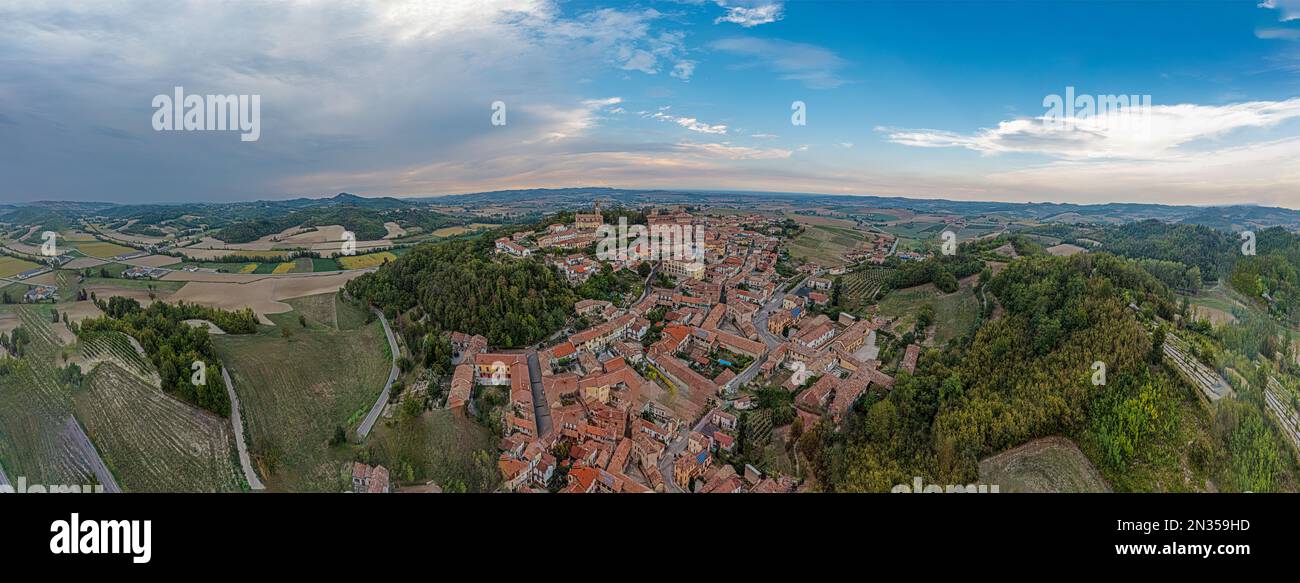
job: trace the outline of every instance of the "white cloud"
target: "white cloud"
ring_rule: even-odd
[[[839,87],[847,82],[839,76],[839,70],[845,67],[848,63],[830,50],[813,45],[780,40],[749,37],[731,37],[712,42],[710,48],[753,60],[747,66],[761,65],[775,71],[781,79],[801,82],[809,88],[824,89]]]
[[[960,147],[987,154],[1034,153],[1067,160],[1106,159],[1162,159],[1177,154],[1179,148],[1222,137],[1235,131],[1250,128],[1269,128],[1288,120],[1300,118],[1300,97],[1284,101],[1259,101],[1217,106],[1185,104],[1150,107],[1150,114],[1143,117],[1138,109],[1121,110],[1126,115],[1104,116],[1078,119],[1074,125],[1054,123],[1046,117],[1013,119],[1000,122],[995,128],[987,128],[968,134],[941,130],[878,128],[891,142],[908,146],[933,148]]]
[[[1259,7],[1267,9],[1275,9],[1280,12],[1279,19],[1282,21],[1288,21],[1300,19],[1300,0],[1265,0],[1256,5]]]
[[[843,148],[848,149],[852,149],[853,148],[855,144],[851,142],[842,142],[838,144],[838,145]]]
[[[682,116],[676,116],[664,113],[669,107],[660,107],[660,111],[644,116],[651,119],[674,123],[691,131],[709,134],[727,134],[727,126],[723,124],[709,124],[702,122],[695,118]]]
[[[748,28],[777,21],[783,17],[783,0],[716,0],[717,5],[726,9],[728,13],[715,19],[715,24],[726,23],[733,23]]]
[[[693,75],[696,63],[695,61],[685,60],[676,63],[670,75],[673,77],[688,81]]]

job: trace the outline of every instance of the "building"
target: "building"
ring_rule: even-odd
[[[705,276],[705,266],[703,260],[689,260],[665,259],[662,263],[661,268],[667,275],[681,279],[703,280]]]
[[[604,223],[603,215],[600,211],[600,206],[598,202],[593,205],[593,212],[589,213],[575,213],[575,228],[580,231],[594,231],[600,228]]]
[[[357,493],[388,493],[392,491],[391,487],[389,471],[382,465],[372,467],[358,462],[354,462],[352,473],[352,492]]]

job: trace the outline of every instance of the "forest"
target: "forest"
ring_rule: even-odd
[[[564,326],[578,297],[565,281],[552,268],[533,258],[498,261],[492,257],[489,237],[453,240],[421,245],[381,269],[348,282],[345,289],[350,296],[383,309],[388,316],[399,319],[399,325],[414,353],[423,355],[427,366],[443,362],[445,333],[456,331],[485,335],[492,347],[517,348],[540,342]]]
[[[143,309],[135,299],[113,296],[106,301],[96,300],[104,316],[83,320],[76,329],[79,340],[87,340],[98,334],[112,331],[124,333],[136,339],[158,371],[163,389],[194,405],[223,416],[230,415],[230,401],[221,379],[221,363],[216,354],[206,327],[188,325],[185,320],[208,320],[229,334],[249,334],[257,331],[257,318],[249,309],[233,312],[181,302],[176,304],[156,302]],[[204,362],[205,384],[197,385],[191,382],[194,362]]]
[[[1040,437],[1059,434],[1073,438],[1118,491],[1196,491],[1203,487],[1184,476],[1207,478],[1227,489],[1267,491],[1293,481],[1295,460],[1258,407],[1244,401],[1220,408],[1216,417],[1198,405],[1192,390],[1161,360],[1162,323],[1179,313],[1167,286],[1135,263],[1107,254],[1081,254],[1070,257],[1033,256],[1012,262],[988,284],[988,292],[1002,304],[1006,313],[944,349],[924,352],[915,375],[900,372],[892,392],[865,397],[837,431],[825,421],[804,429],[797,446],[824,491],[885,491],[918,475],[936,483],[972,483],[978,479],[978,459]],[[1095,385],[1093,364],[1103,362],[1106,372],[1103,384]]]

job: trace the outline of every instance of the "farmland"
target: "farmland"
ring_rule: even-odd
[[[959,290],[950,294],[942,294],[931,284],[892,291],[879,302],[881,317],[898,319],[893,329],[900,331],[910,330],[916,320],[916,314],[922,305],[929,303],[935,307],[934,343],[940,345],[966,332],[974,323],[980,311],[979,303],[969,281],[962,283]]]
[[[494,439],[487,429],[461,414],[442,409],[427,412],[416,418],[406,419],[381,420],[366,445],[370,459],[391,469],[395,479],[420,482],[431,480],[450,491],[460,490],[462,486],[466,491],[490,491],[498,480],[495,466]]]
[[[395,260],[397,256],[390,252],[386,251],[382,252],[351,256],[345,256],[337,258],[338,263],[345,269],[362,269],[366,268],[377,267],[387,262]]]
[[[293,307],[303,306],[309,321],[307,329],[298,324],[298,310],[268,316],[277,326],[264,328],[254,335],[224,335],[213,337],[214,345],[230,373],[243,406],[253,459],[270,489],[284,491],[338,491],[343,488],[339,455],[346,453],[331,449],[327,444],[337,427],[351,428],[360,420],[382,389],[392,363],[385,357],[383,332],[378,322],[365,323],[366,315],[361,309],[336,300],[333,293],[323,295],[336,303],[334,324],[323,316],[327,301],[319,296],[286,301]]]
[[[138,250],[118,244],[95,240],[71,243],[73,247],[87,256],[103,258],[108,258],[124,254],[133,253]]]
[[[842,255],[857,248],[859,244],[869,239],[870,234],[847,227],[820,225],[806,225],[805,231],[788,244],[788,250],[791,256],[798,259],[815,262],[825,266],[841,266],[847,263]]]
[[[225,492],[242,490],[242,479],[232,461],[232,438],[229,421],[190,406],[163,393],[160,388],[146,384],[137,376],[128,372],[115,362],[104,362],[85,380],[85,388],[74,396],[75,409],[87,432],[95,442],[105,462],[117,475],[124,490],[144,492]]]
[[[93,450],[87,451],[72,418],[69,387],[59,382],[58,370],[54,364],[60,347],[44,310],[37,310],[23,306],[16,311],[24,327],[32,332],[32,341],[24,358],[9,361],[10,372],[0,376],[0,463],[11,477],[24,476],[32,483],[57,484],[78,484],[101,483],[94,475],[95,463]]]
[[[0,277],[11,277],[22,272],[39,267],[37,264],[21,259],[5,255],[0,255]]]
[[[979,479],[981,484],[998,485],[1001,492],[1053,493],[1058,492],[1077,493],[1110,492],[1111,488],[1093,465],[1071,440],[1061,437],[1048,437],[1033,441],[982,460],[979,464]]]
[[[841,303],[847,310],[854,311],[859,310],[873,303],[876,296],[883,286],[886,279],[893,270],[881,268],[869,268],[852,272],[844,275],[841,280]]]

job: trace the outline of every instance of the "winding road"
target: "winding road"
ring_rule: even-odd
[[[366,417],[358,428],[357,433],[360,438],[364,438],[368,436],[390,398],[391,388],[398,376],[400,371],[397,364],[397,360],[400,352],[396,339],[384,314],[376,308],[372,307],[371,310],[377,315],[383,326],[390,349],[392,363],[390,374],[382,392]]]
[[[244,428],[241,415],[241,407],[231,379],[226,369],[222,366],[222,376],[228,393],[231,406],[231,420],[242,470],[250,488],[255,491],[265,490],[265,486],[260,480],[253,469],[245,441]]]

